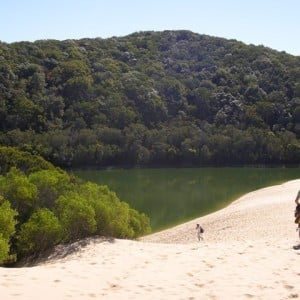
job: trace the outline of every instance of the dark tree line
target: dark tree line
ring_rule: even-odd
[[[0,43],[0,144],[17,147],[41,156],[57,165],[65,167],[102,167],[114,165],[141,166],[227,164],[254,164],[287,163],[298,164],[300,160],[300,58],[261,46],[246,45],[241,42],[195,34],[188,31],[166,31],[162,32],[142,32],[119,38],[70,40],[63,41],[43,40],[32,43],[24,42],[10,44]]]

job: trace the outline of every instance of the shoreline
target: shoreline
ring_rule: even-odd
[[[141,238],[137,241],[116,239],[110,240],[100,238],[90,239],[86,244],[70,254],[59,258],[54,257],[34,267],[14,269],[0,268],[0,294],[4,300],[73,299],[137,299],[179,299],[262,299],[266,300],[300,298],[300,272],[299,268],[300,250],[293,250],[291,246],[300,241],[296,232],[293,215],[295,206],[294,199],[300,187],[300,178],[279,185],[263,188],[244,195],[223,209],[180,225]],[[205,228],[204,241],[198,242],[195,227],[198,222]]]
[[[244,235],[241,231],[251,235],[251,237],[257,239],[268,235],[271,239],[270,233],[262,232],[264,225],[267,229],[276,223],[276,218],[280,217],[280,220],[277,220],[284,228],[280,228],[276,235],[278,237],[286,237],[291,231],[286,227],[293,227],[293,215],[295,207],[294,199],[300,187],[300,179],[296,179],[278,185],[270,186],[253,191],[242,196],[224,208],[215,212],[209,214],[161,231],[142,237],[138,240],[159,243],[170,243],[174,242],[181,243],[190,243],[196,240],[195,227],[197,223],[201,224],[205,230],[204,237],[206,236],[207,241],[230,240],[242,240]],[[280,211],[288,213],[278,215],[270,210],[275,208]],[[255,226],[255,222],[260,222],[260,227],[258,231]],[[175,236],[179,234],[184,235],[182,238]],[[219,235],[222,231],[222,237]]]

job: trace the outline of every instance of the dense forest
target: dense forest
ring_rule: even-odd
[[[150,219],[144,214],[139,212],[132,208],[125,202],[120,200],[115,193],[106,186],[99,185],[89,182],[83,182],[78,178],[54,166],[40,157],[16,149],[12,147],[0,147],[0,265],[11,264],[29,257],[34,258],[44,254],[60,243],[69,243],[83,238],[97,235],[109,237],[126,238],[134,238],[151,232]]]
[[[11,146],[37,154],[56,165],[65,168],[121,166],[143,166],[253,164],[300,164],[300,58],[262,46],[246,45],[237,41],[196,34],[188,31],[165,31],[161,32],[142,32],[120,37],[57,41],[53,40],[42,40],[34,42],[0,43],[0,145]]]

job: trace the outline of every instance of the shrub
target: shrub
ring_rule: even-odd
[[[130,227],[133,229],[134,233],[134,237],[137,237],[142,235],[147,234],[151,232],[150,220],[149,219],[146,215],[142,213],[137,213],[139,212],[133,209],[130,209],[129,212],[130,220],[129,218]]]
[[[79,195],[75,193],[70,193],[64,196],[60,196],[56,202],[56,211],[60,221],[62,225],[64,236],[64,241],[68,242],[71,241],[89,236],[95,233],[96,229],[95,212],[93,208],[84,198]]]
[[[150,223],[148,218],[130,207],[126,202],[122,202],[108,187],[89,182],[83,183],[77,178],[59,169],[41,170],[27,175],[13,166],[10,171],[4,175],[0,175],[0,264],[31,255],[37,255],[51,248],[60,242],[71,242],[75,240],[88,237],[96,234],[119,238],[135,238],[150,231]],[[15,254],[11,253],[13,248]]]
[[[10,247],[9,243],[7,239],[3,238],[3,237],[0,233],[0,264],[2,264],[6,262],[10,257],[9,253],[10,251]]]
[[[6,176],[1,178],[0,183],[0,192],[4,197],[6,199],[10,202],[12,207],[18,211],[20,220],[25,221],[30,215],[33,211],[36,205],[37,197],[37,187],[33,184],[29,182],[28,178],[25,174],[13,167]]]
[[[12,237],[15,232],[15,227],[17,223],[18,222],[14,219],[17,215],[18,214],[16,210],[12,209],[10,203],[7,201],[3,201],[3,197],[0,196],[0,234],[4,239],[8,240]],[[3,202],[1,205],[1,198]]]
[[[35,255],[40,253],[48,249],[50,249],[61,241],[62,233],[62,228],[57,217],[49,209],[43,208],[32,214],[28,221],[22,224],[19,233],[17,237],[17,244],[18,252],[22,255]]]
[[[75,187],[70,183],[71,179],[69,175],[61,170],[57,169],[52,169],[50,170],[43,170],[33,173],[29,175],[29,181],[37,187],[38,191],[38,207],[45,207],[50,209],[54,209],[55,200],[61,195]]]
[[[16,148],[12,147],[0,146],[0,174],[6,174],[13,166],[23,171],[24,173],[29,174],[29,173],[44,169],[50,169],[55,167],[51,163],[44,160],[41,156],[35,155],[30,154],[29,152],[21,151]]]
[[[107,186],[100,186],[94,183],[88,182],[80,186],[79,194],[88,201],[95,211],[95,218],[97,225],[97,229],[96,233],[105,236],[112,236],[122,238],[134,238],[151,231],[149,218],[133,209],[131,209],[127,203],[120,200],[114,192],[110,191]]]
[[[15,255],[11,255],[10,252],[10,241],[15,232],[15,227],[17,223],[18,222],[14,219],[17,215],[17,211],[12,209],[9,202],[5,200],[1,195],[0,198],[0,264],[6,263],[7,262],[11,262],[15,261],[16,257]]]

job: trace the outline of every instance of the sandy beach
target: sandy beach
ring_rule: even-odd
[[[89,239],[81,243],[59,248],[49,259],[33,267],[13,268],[0,268],[0,300],[67,299],[152,299],[265,299],[300,299],[300,250],[295,250],[291,247],[300,242],[294,221],[295,197],[300,187],[300,179],[251,192],[243,196],[224,209],[164,231],[143,237],[137,241],[115,239],[111,240],[102,238]],[[198,242],[195,227],[198,222],[205,228],[203,241]]]

